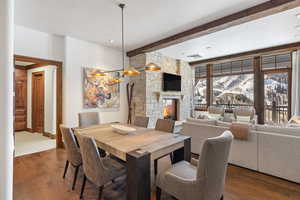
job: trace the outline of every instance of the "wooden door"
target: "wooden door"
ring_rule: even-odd
[[[44,72],[35,72],[33,73],[32,74],[32,126],[33,132],[43,133],[44,131]]]
[[[15,69],[15,110],[14,127],[15,131],[21,131],[26,130],[27,126],[27,71],[24,69]]]

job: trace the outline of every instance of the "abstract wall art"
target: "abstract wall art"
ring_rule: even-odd
[[[120,107],[120,83],[113,83],[114,77],[119,77],[119,72],[116,72],[106,73],[106,76],[96,76],[97,72],[99,72],[99,69],[95,68],[83,68],[83,80],[83,89],[84,95],[83,93],[84,103],[84,108],[90,108],[113,109],[119,109]]]

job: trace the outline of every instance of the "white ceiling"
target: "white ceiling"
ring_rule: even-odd
[[[300,7],[263,18],[217,32],[191,40],[163,49],[158,51],[169,56],[188,61],[200,60],[222,56],[263,48],[300,41],[300,19],[296,17],[300,12]],[[199,54],[203,57],[201,58],[192,59],[187,57],[187,56],[192,54]]]
[[[117,6],[118,2],[114,0],[16,0],[16,6],[15,15],[16,24],[49,33],[61,35],[67,35],[81,39],[100,43],[110,47],[120,48],[121,28],[120,18],[122,13]],[[266,0],[212,0],[208,1],[190,0],[186,1],[180,0],[123,0],[127,5],[125,12],[125,27],[127,50],[133,49],[172,35],[216,19],[256,5],[268,1]],[[114,43],[109,42],[114,39]],[[209,45],[214,45],[210,42]]]

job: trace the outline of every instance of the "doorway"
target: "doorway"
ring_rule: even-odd
[[[34,144],[29,149],[35,150],[31,152],[31,150],[20,154],[22,155],[47,150],[47,148],[59,148],[63,147],[63,143],[59,126],[62,122],[62,63],[60,62],[15,55],[15,79],[14,83],[15,93],[15,101],[14,105],[15,117],[14,123],[15,133],[15,138],[16,156],[20,155],[17,151],[17,147],[24,147],[25,142],[32,144]],[[34,145],[39,142],[38,146]]]
[[[20,67],[16,67],[15,70],[15,120],[14,127],[15,131],[21,131],[26,129],[27,125],[27,73],[25,69]]]
[[[33,72],[32,75],[32,115],[31,113],[32,119],[32,131],[38,133],[43,133],[44,131],[44,107],[45,107],[44,103],[45,95],[44,96],[45,90],[45,82],[44,71],[39,71],[41,72]]]

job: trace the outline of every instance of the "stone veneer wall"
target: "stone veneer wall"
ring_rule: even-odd
[[[149,127],[154,127],[157,119],[159,118],[163,118],[163,98],[175,98],[179,100],[178,111],[178,120],[184,120],[189,117],[191,112],[192,106],[192,87],[194,76],[194,71],[187,62],[181,60],[177,60],[169,57],[164,56],[160,53],[156,52],[151,52],[130,58],[130,65],[136,67],[137,69],[143,67],[147,64],[152,62],[160,66],[163,70],[153,72],[143,71],[140,76],[132,77],[131,76],[130,81],[135,83],[133,98],[133,116],[137,115],[144,116],[148,116],[150,119],[149,123]],[[181,92],[166,92],[162,91],[162,72],[181,75]]]

